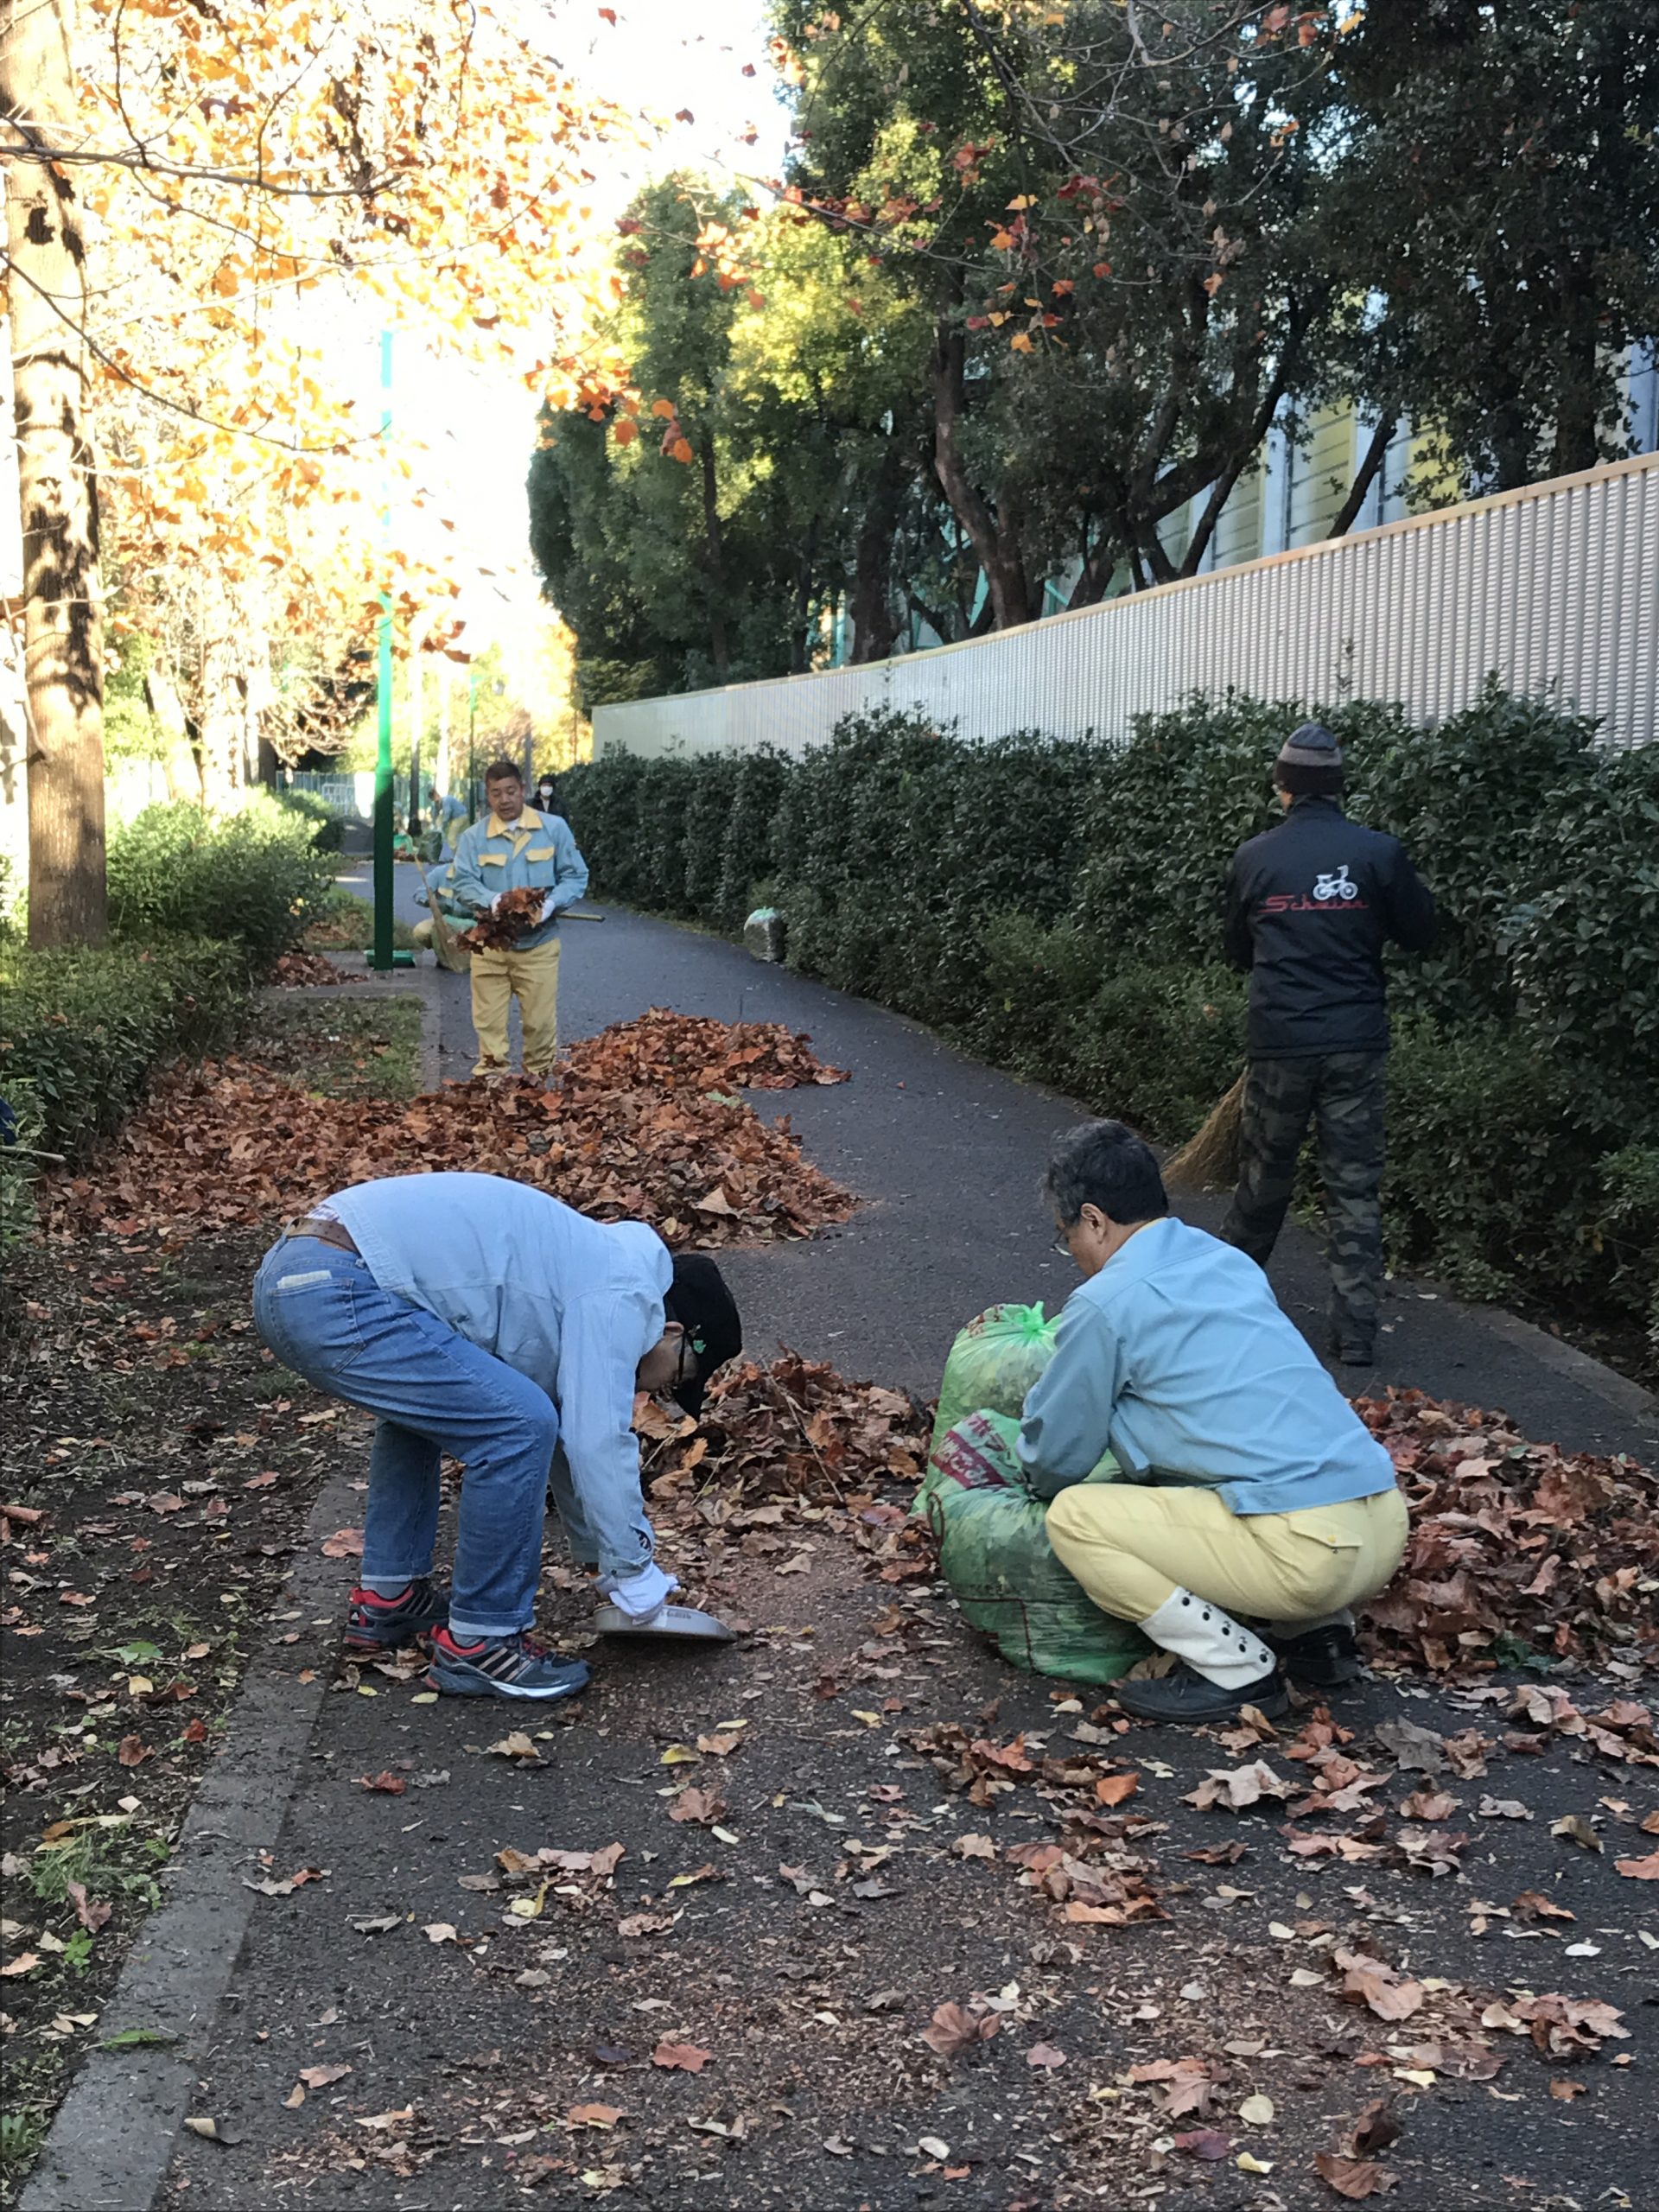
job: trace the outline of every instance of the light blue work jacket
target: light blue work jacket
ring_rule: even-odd
[[[1053,1357],[1026,1398],[1018,1452],[1033,1492],[1049,1497],[1086,1476],[1109,1447],[1132,1480],[1188,1482],[1215,1488],[1235,1514],[1274,1514],[1359,1499],[1394,1487],[1395,1467],[1275,1300],[1263,1271],[1244,1254],[1181,1220],[1168,1217],[1145,1224],[1065,1303]]]
[[[543,814],[527,805],[512,825],[505,824],[494,812],[462,831],[457,842],[452,874],[453,896],[461,906],[481,912],[504,891],[530,887],[549,894],[541,923],[520,937],[514,950],[530,950],[550,940],[556,931],[558,912],[576,903],[586,893],[589,871],[563,818]]]

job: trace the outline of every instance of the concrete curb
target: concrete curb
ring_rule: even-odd
[[[359,1515],[361,1498],[342,1472],[326,1484],[308,1519],[288,1590],[302,1616],[297,1644],[279,1644],[274,1630],[253,1658],[232,1710],[226,1740],[187,1815],[167,1877],[168,1897],[145,1924],[98,2024],[99,2041],[79,2067],[20,2200],[19,2212],[149,2212],[166,2181],[180,2130],[207,2063],[219,2007],[236,1965],[257,1897],[244,1878],[257,1872],[256,1853],[276,1847],[305,1751],[327,1688],[348,1564],[322,1557],[321,1541]],[[109,2038],[136,2031],[157,2037],[156,2043],[111,2051]]]
[[[1536,1358],[1539,1363],[1565,1376],[1619,1411],[1659,1427],[1659,1395],[1542,1329],[1503,1309],[1496,1306],[1460,1305],[1459,1309],[1472,1321]]]

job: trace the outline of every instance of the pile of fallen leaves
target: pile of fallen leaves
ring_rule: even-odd
[[[1618,1658],[1636,1668],[1659,1664],[1659,1478],[1632,1460],[1570,1453],[1523,1439],[1500,1416],[1433,1401],[1416,1390],[1393,1390],[1357,1408],[1394,1460],[1410,1508],[1411,1529],[1404,1563],[1387,1592],[1365,1608],[1373,1655],[1453,1677],[1539,1656],[1593,1663]]]
[[[285,953],[276,960],[267,980],[273,985],[289,988],[335,986],[366,980],[366,971],[340,969],[320,953],[300,950]]]
[[[624,1088],[645,1085],[666,1091],[748,1089],[773,1090],[836,1084],[849,1080],[848,1071],[824,1065],[811,1052],[810,1037],[778,1023],[724,1023],[710,1018],[679,1014],[653,1007],[641,1018],[613,1027],[569,1048],[564,1081]]]
[[[747,1361],[728,1366],[712,1383],[700,1422],[642,1399],[634,1421],[642,1440],[642,1474],[655,1517],[665,1525],[713,1527],[735,1517],[742,1528],[779,1525],[791,1504],[848,1508],[872,1529],[904,1518],[897,1508],[879,1503],[874,1491],[895,1478],[915,1482],[925,1464],[928,1409],[906,1394],[873,1385],[849,1382],[831,1367],[786,1351],[768,1366]]]
[[[44,1217],[52,1233],[77,1235],[100,1223],[124,1235],[153,1228],[220,1228],[270,1223],[297,1215],[326,1194],[368,1179],[444,1169],[492,1173],[541,1188],[595,1218],[645,1221],[676,1248],[800,1237],[851,1215],[855,1198],[805,1162],[787,1120],[766,1124],[747,1104],[692,1090],[576,1082],[545,1093],[534,1085],[452,1084],[411,1100],[316,1098],[255,1063],[236,1059],[178,1071],[162,1083],[92,1177],[57,1175],[46,1188]]]
[[[458,936],[459,945],[470,951],[512,949],[529,930],[539,923],[546,893],[532,887],[522,887],[505,892],[489,912],[480,916],[471,927]]]

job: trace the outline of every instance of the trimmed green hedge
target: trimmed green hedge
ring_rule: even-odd
[[[14,1084],[24,1084],[39,1114],[43,1147],[81,1160],[97,1140],[113,1132],[143,1096],[155,1066],[181,1054],[209,1051],[231,1034],[246,998],[247,963],[240,948],[217,941],[158,938],[154,944],[35,952],[12,944],[0,948],[0,1094],[10,1096]]]
[[[40,1150],[83,1163],[98,1141],[111,1134],[145,1095],[156,1068],[181,1054],[207,1052],[231,1037],[246,1005],[248,964],[241,946],[190,939],[32,952],[12,937],[0,942],[0,1096],[13,1109],[18,1143],[0,1147],[0,1253],[27,1234],[34,1223],[34,1184]],[[16,1300],[4,1300],[4,1326],[16,1332]]]
[[[302,818],[312,826],[312,846],[316,851],[336,855],[343,849],[345,823],[320,795],[304,789],[280,785],[270,788],[269,797],[275,804]]]
[[[263,973],[284,952],[299,947],[310,924],[325,912],[334,884],[331,865],[315,843],[315,826],[307,814],[261,797],[229,818],[213,821],[200,809],[182,804],[147,808],[111,837],[107,855],[111,929],[116,937],[147,938],[157,933],[232,939],[241,943],[254,969]]]
[[[214,823],[192,805],[150,807],[110,839],[108,872],[112,942],[105,947],[30,951],[15,931],[0,931],[0,1095],[13,1109],[20,1142],[0,1149],[0,1246],[24,1234],[33,1217],[31,1185],[39,1151],[80,1162],[142,1100],[156,1068],[181,1055],[209,1052],[233,1034],[246,1005],[250,982],[302,941],[310,921],[325,912],[336,890],[329,862],[317,848],[315,805],[290,808],[256,794],[238,814]]]
[[[1309,709],[1231,696],[1145,718],[1121,751],[1024,734],[974,747],[895,713],[848,719],[830,743],[795,760],[767,753],[654,760],[610,755],[567,777],[566,807],[601,895],[734,932],[763,894],[786,910],[791,966],[927,1021],[989,1059],[1057,1085],[1173,1144],[1187,1137],[1243,1065],[1244,981],[1220,964],[1221,898],[1232,849],[1277,817],[1269,771],[1279,741]],[[1391,958],[1397,1042],[1391,1085],[1388,1227],[1395,1260],[1440,1272],[1472,1294],[1508,1294],[1659,1319],[1659,744],[1613,754],[1595,750],[1591,722],[1491,688],[1478,705],[1427,731],[1391,706],[1355,702],[1318,710],[1341,737],[1350,762],[1350,812],[1404,839],[1440,906],[1442,939],[1428,958]]]

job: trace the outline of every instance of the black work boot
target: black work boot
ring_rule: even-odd
[[[1327,1623],[1292,1636],[1268,1635],[1283,1670],[1298,1681],[1317,1688],[1338,1688],[1358,1679],[1363,1670],[1353,1628],[1344,1623]]]
[[[1277,1666],[1236,1689],[1220,1687],[1181,1662],[1169,1675],[1159,1679],[1122,1681],[1114,1685],[1112,1694],[1123,1711],[1139,1719],[1185,1725],[1200,1725],[1237,1719],[1246,1706],[1254,1707],[1268,1719],[1276,1719],[1289,1710],[1289,1696]]]

